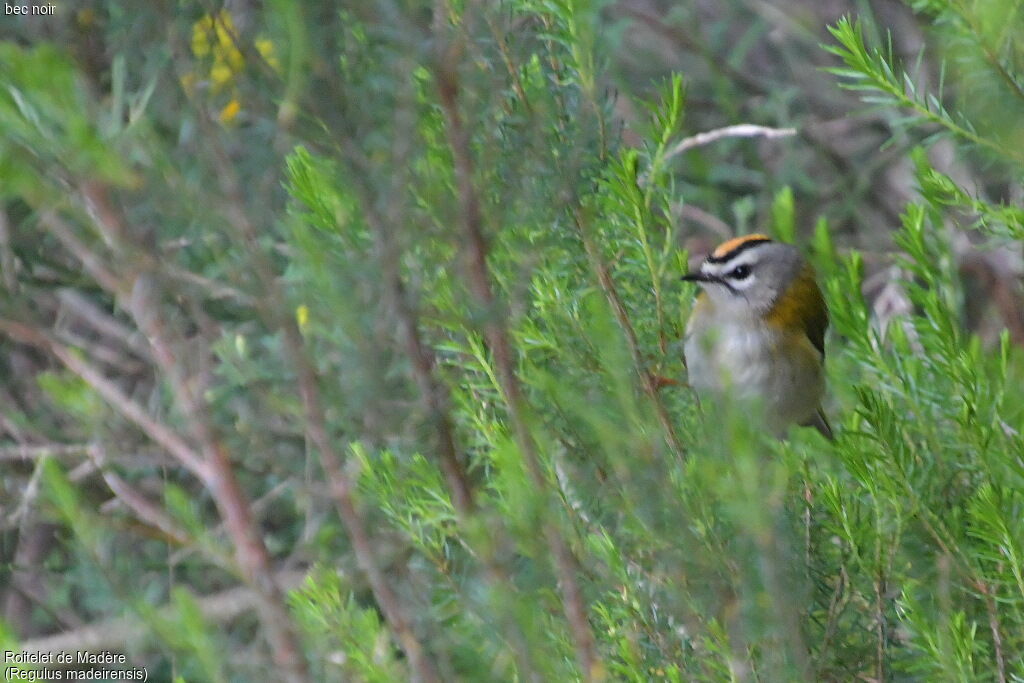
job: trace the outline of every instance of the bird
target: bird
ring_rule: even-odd
[[[685,274],[681,280],[695,282],[702,290],[696,300],[684,335],[684,353],[690,384],[699,397],[712,396],[758,403],[767,427],[776,437],[784,438],[793,425],[814,427],[830,441],[834,436],[821,405],[825,392],[825,335],[829,322],[828,310],[813,268],[794,245],[774,240],[760,233],[733,238],[717,246],[703,261],[697,271]]]

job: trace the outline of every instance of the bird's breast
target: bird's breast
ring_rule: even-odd
[[[688,329],[684,347],[690,383],[699,393],[725,393],[738,398],[750,397],[762,401],[769,418],[781,428],[793,423],[801,423],[813,416],[819,405],[824,388],[821,355],[805,335],[785,332],[754,321],[732,321],[712,325],[695,318]]]

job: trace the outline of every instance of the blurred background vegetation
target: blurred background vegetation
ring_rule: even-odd
[[[0,39],[0,640],[5,651],[123,651],[154,680],[679,680],[1024,680],[1024,322],[1021,185],[1024,162],[1024,11],[1019,0],[656,1],[630,0],[132,2],[84,0],[55,3],[53,16],[2,17]],[[678,276],[715,242],[757,230],[800,244],[817,267],[832,313],[828,363],[833,444],[804,429],[777,443],[738,415],[704,415],[686,386],[680,339],[694,292]]]

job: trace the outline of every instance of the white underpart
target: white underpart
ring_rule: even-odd
[[[805,352],[783,351],[783,335],[762,324],[740,319],[717,325],[703,333],[688,332],[685,343],[685,350],[690,384],[701,394],[725,395],[737,399],[751,399],[759,403],[771,432],[782,435],[790,425],[806,423],[813,418],[819,407],[824,390],[824,380],[820,360]]]

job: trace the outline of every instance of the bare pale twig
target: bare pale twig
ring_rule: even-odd
[[[206,407],[190,381],[184,374],[177,350],[181,348],[180,341],[171,339],[168,329],[160,315],[160,303],[152,279],[143,274],[136,278],[128,306],[140,329],[149,339],[157,364],[168,379],[176,401],[183,411],[210,471],[210,477],[204,482],[209,489],[234,543],[238,565],[260,599],[258,611],[275,659],[285,678],[296,683],[309,679],[300,645],[291,626],[291,621],[280,590],[273,580],[270,558],[253,515],[248,497],[238,482],[229,454],[210,423]]]
[[[770,139],[793,136],[798,133],[796,128],[786,128],[780,129],[745,123],[728,126],[700,133],[683,139],[668,150],[663,157],[666,161],[690,149],[709,144],[725,138],[738,138],[761,137]]]
[[[6,411],[0,413],[0,428],[5,433],[19,442],[26,443],[40,440],[41,435],[30,433],[26,426],[18,424]],[[14,396],[5,387],[0,387],[0,404],[5,405],[9,411],[19,405]]]
[[[82,184],[81,192],[89,214],[107,246],[115,250],[130,250],[133,258],[129,263],[127,277],[121,277],[106,266],[100,256],[76,235],[71,227],[54,211],[43,213],[39,221],[74,255],[81,261],[91,276],[106,290],[118,296],[126,294],[125,288],[129,286],[135,272],[160,272],[170,279],[192,285],[205,292],[213,299],[232,299],[243,305],[251,305],[255,302],[250,296],[228,285],[168,264],[162,264],[150,254],[138,249],[131,249],[131,244],[125,240],[126,233],[122,219],[107,194],[106,188],[96,183],[88,182]]]
[[[75,348],[99,363],[123,376],[134,376],[147,367],[143,362],[126,355],[119,349],[84,337],[60,325],[55,325],[53,331],[54,337],[70,347]]]
[[[9,516],[6,522],[12,526],[21,526],[29,517],[30,510],[32,510],[35,502],[39,494],[39,481],[42,475],[42,470],[43,460],[38,460],[35,465],[31,476],[23,489],[18,505],[15,509]]]
[[[125,293],[125,287],[120,278],[103,263],[102,259],[77,236],[71,226],[54,211],[46,211],[40,217],[40,223],[64,245],[82,264],[91,277],[105,290],[117,296]]]
[[[24,641],[19,649],[25,653],[98,652],[106,650],[117,651],[130,648],[144,640],[150,634],[144,622],[137,618],[122,617],[89,624],[65,633]],[[250,587],[236,587],[211,595],[198,597],[196,601],[204,618],[219,624],[226,623],[257,607],[261,597]],[[305,571],[294,570],[275,573],[272,580],[284,590],[291,590],[300,586],[305,578]],[[175,619],[178,613],[176,605],[167,605],[158,609],[158,617],[164,619]]]
[[[140,492],[126,482],[119,476],[104,466],[103,455],[98,447],[91,445],[87,452],[107,485],[117,498],[131,510],[139,520],[157,529],[179,545],[189,545],[192,537],[182,528],[159,506],[151,502]]]
[[[150,359],[150,351],[141,334],[102,309],[87,297],[75,289],[69,288],[62,288],[57,293],[58,300],[63,304],[64,310],[87,323],[95,330],[110,338],[115,339],[139,357],[145,359]]]
[[[199,452],[129,399],[98,370],[62,344],[27,326],[9,321],[0,322],[0,329],[13,336],[22,335],[23,341],[44,347],[93,387],[101,396],[163,446],[196,475],[211,492],[234,543],[239,569],[262,598],[260,615],[275,661],[286,680],[298,683],[308,680],[305,662],[280,591],[272,582],[269,555],[254,521],[245,495],[238,483],[228,454],[212,433],[204,407],[182,373],[179,357],[166,338],[167,327],[160,314],[159,302],[153,292],[157,280],[150,273],[159,271],[156,261],[130,244],[123,217],[110,199],[104,186],[93,182],[84,182],[80,189],[89,214],[107,244],[128,265],[129,273],[117,274],[76,235],[69,225],[53,212],[44,214],[43,223],[85,266],[88,272],[130,312],[141,331],[148,336],[157,365],[169,380],[177,402],[184,413],[200,446]]]
[[[690,220],[713,232],[720,237],[723,241],[729,238],[733,233],[731,226],[723,220],[693,204],[682,203],[672,204],[673,213],[678,211],[678,216],[683,219]]]
[[[192,447],[169,427],[151,417],[145,409],[127,396],[117,385],[105,377],[100,371],[67,347],[53,340],[41,331],[23,323],[6,319],[0,319],[0,331],[16,341],[28,344],[47,351],[56,357],[70,370],[86,382],[111,406],[184,465],[203,481],[208,481],[212,475],[209,466]]]
[[[10,233],[9,220],[5,209],[0,209],[0,278],[9,293],[15,293],[17,290],[17,277],[15,271],[15,267],[16,263],[13,250],[10,245]]]
[[[256,303],[253,297],[238,289],[224,283],[200,275],[186,269],[173,266],[166,266],[163,271],[170,280],[177,280],[192,285],[206,292],[210,299],[230,299],[244,306],[252,306]]]
[[[34,460],[52,456],[58,458],[84,454],[88,452],[91,444],[45,444],[41,445],[19,444],[19,445],[0,447],[0,461]]]

